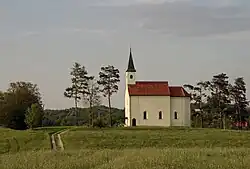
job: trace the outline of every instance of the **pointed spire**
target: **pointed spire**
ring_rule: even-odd
[[[136,72],[136,69],[135,69],[132,56],[131,47],[130,48],[130,53],[129,58],[128,67],[126,72]]]

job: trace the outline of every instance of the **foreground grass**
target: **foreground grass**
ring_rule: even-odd
[[[245,149],[241,148],[237,149],[224,149],[216,148],[212,149],[186,148],[181,149],[173,148],[166,149],[148,148],[144,148],[142,149],[138,149],[112,150],[108,149],[98,150],[91,150],[87,149],[78,151],[67,151],[59,153],[46,151],[28,152],[23,152],[15,154],[8,154],[2,155],[2,163],[0,164],[0,168],[7,169],[84,169],[171,169],[220,169],[247,169],[250,165],[250,149]]]
[[[176,169],[229,169],[247,169],[250,165],[250,132],[227,131],[215,129],[196,129],[174,128],[123,128],[107,129],[71,128],[70,131],[62,135],[64,146],[66,151],[62,152],[49,151],[50,147],[49,135],[65,129],[65,127],[53,127],[51,128],[40,128],[33,131],[17,131],[5,129],[0,129],[0,134],[4,134],[0,139],[0,151],[5,152],[0,155],[0,169],[99,169]],[[7,146],[1,146],[6,144]]]
[[[64,143],[65,149],[71,150],[78,149],[114,149],[137,148],[174,148],[192,148],[196,147],[203,148],[212,148],[217,147],[224,148],[234,148],[243,147],[250,148],[250,132],[227,131],[215,129],[186,129],[178,128],[180,129],[164,128],[138,128],[116,129],[93,129],[77,128],[62,135],[62,138]]]
[[[65,127],[52,127],[50,128],[40,128],[33,130],[19,131],[8,129],[3,129],[5,128],[0,129],[0,154],[7,153],[12,153],[21,151],[34,150],[49,150],[51,149],[50,138],[50,134],[54,133],[61,130],[65,129]]]

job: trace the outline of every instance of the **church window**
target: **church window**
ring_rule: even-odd
[[[178,119],[178,114],[175,110],[174,115],[174,119]]]
[[[143,118],[144,120],[147,119],[147,112],[145,110],[143,113]]]
[[[163,119],[162,115],[162,111],[160,111],[159,114],[159,119]]]
[[[130,79],[133,79],[133,75],[130,75]]]

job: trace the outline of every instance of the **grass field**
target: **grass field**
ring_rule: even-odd
[[[250,165],[250,132],[227,131],[211,129],[179,129],[155,128],[103,129],[72,128],[69,132],[65,133],[62,137],[64,143],[65,151],[61,152],[55,152],[48,150],[49,143],[46,143],[46,138],[41,136],[43,134],[48,136],[48,133],[55,132],[63,128],[43,128],[32,132],[30,131],[12,131],[18,141],[25,140],[23,136],[18,138],[21,134],[17,132],[25,133],[27,137],[33,136],[33,143],[26,144],[20,144],[20,151],[16,153],[5,153],[0,156],[1,160],[0,169],[68,169],[171,169],[177,168],[180,169],[229,169],[248,169]],[[14,137],[9,133],[9,138]],[[38,146],[35,144],[41,144],[42,146]]]
[[[245,147],[250,148],[250,132],[227,131],[215,129],[196,129],[174,128],[143,128],[111,129],[93,130],[81,128],[76,128],[67,133],[63,134],[63,141],[66,148],[71,150],[76,149],[101,149],[105,148],[112,149],[137,148],[153,147],[156,148],[192,148],[196,147],[201,148],[207,148],[222,147],[230,148]]]
[[[65,127],[53,127],[49,128],[39,128],[35,130],[19,131],[8,129],[0,129],[0,154],[7,153],[13,153],[22,151],[35,150],[50,150],[51,148],[50,139],[49,135],[60,130],[65,129]]]

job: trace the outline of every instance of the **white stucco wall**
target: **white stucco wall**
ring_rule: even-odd
[[[171,122],[172,126],[190,126],[190,119],[191,121],[190,112],[190,98],[186,97],[171,97],[170,106],[171,104]],[[174,114],[175,110],[177,112],[178,118],[176,119],[174,118]]]
[[[181,97],[159,96],[129,96],[128,88],[128,84],[136,84],[136,72],[126,72],[125,102],[125,117],[127,118],[125,121],[125,126],[132,126],[132,119],[135,118],[137,126],[190,126],[191,124],[190,102],[190,98],[186,97]],[[147,118],[145,121],[143,118],[144,111],[148,112],[147,113]],[[174,119],[174,114],[175,110],[178,114],[178,119]],[[163,118],[159,120],[159,112],[162,111]],[[132,75],[132,78],[129,76]]]
[[[130,98],[127,87],[125,90],[125,118],[127,118],[125,121],[125,126],[131,126],[131,124],[130,121],[131,123],[130,116]]]
[[[129,84],[135,84],[136,82],[136,72],[126,72],[125,75],[126,82],[126,86]]]
[[[126,72],[125,75],[126,82],[125,91],[125,118],[128,118],[125,121],[125,126],[131,126],[131,115],[130,111],[131,109],[130,102],[130,98],[128,90],[128,85],[131,84],[135,84],[136,82],[136,72]],[[132,79],[131,77],[132,74]]]
[[[136,125],[139,126],[169,126],[171,125],[170,112],[170,96],[130,96],[130,105],[131,115],[130,124],[132,124],[131,122],[134,117],[136,120]],[[143,112],[146,110],[148,119],[144,120],[143,117]],[[163,119],[159,119],[159,112],[162,111]]]

